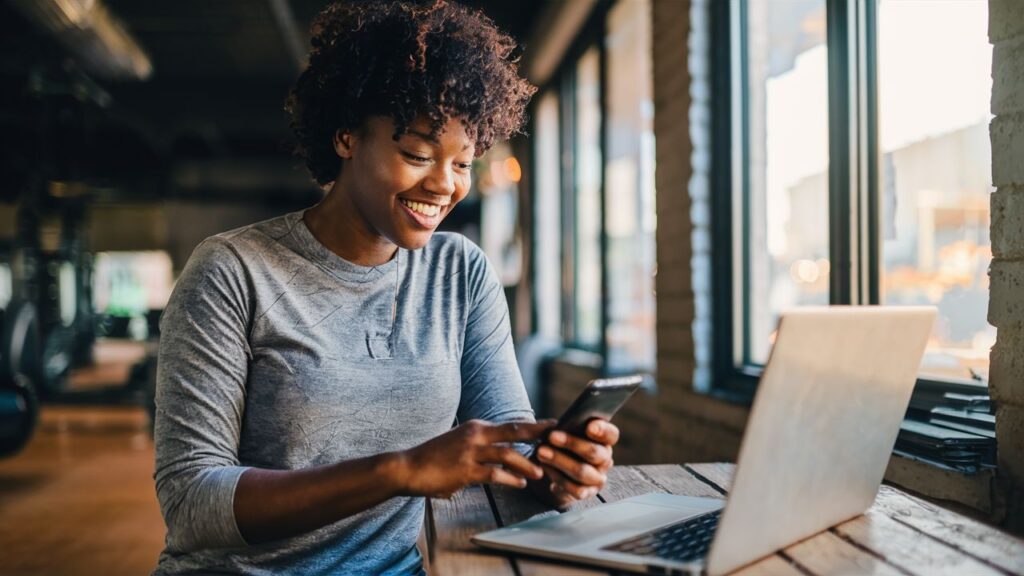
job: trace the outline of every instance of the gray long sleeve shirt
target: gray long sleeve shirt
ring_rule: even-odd
[[[422,250],[399,250],[394,259],[377,267],[362,267],[341,259],[314,239],[298,212],[209,238],[196,249],[179,280],[161,322],[155,425],[157,493],[167,528],[166,545],[155,574],[204,573],[291,574],[374,574],[418,571],[421,561],[415,546],[425,510],[423,498],[399,497],[310,533],[268,544],[248,545],[239,533],[232,510],[237,480],[247,468],[298,469],[409,448],[447,431],[455,420],[478,418],[495,422],[534,419],[514,357],[507,307],[501,285],[480,250],[461,236],[437,232]]]

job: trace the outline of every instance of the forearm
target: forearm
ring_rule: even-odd
[[[234,497],[234,514],[239,531],[248,544],[257,544],[303,534],[368,509],[402,493],[404,485],[404,460],[402,454],[390,453],[335,464],[299,470],[277,470],[249,469],[239,478]]]

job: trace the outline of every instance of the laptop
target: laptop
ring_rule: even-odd
[[[626,571],[657,574],[726,574],[862,513],[874,502],[906,410],[936,313],[932,307],[825,307],[793,309],[780,317],[776,340],[758,387],[741,446],[733,483],[727,500],[652,493],[604,505],[531,520],[474,536],[472,540],[480,546]]]

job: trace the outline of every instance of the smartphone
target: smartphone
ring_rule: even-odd
[[[554,429],[564,431],[571,435],[586,438],[586,425],[593,419],[598,418],[610,421],[614,415],[638,389],[643,380],[643,376],[637,375],[623,377],[595,379],[590,382],[559,419]]]

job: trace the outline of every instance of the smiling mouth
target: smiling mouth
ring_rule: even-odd
[[[404,199],[399,199],[403,205],[404,205],[414,212],[421,215],[429,217],[434,217],[441,213],[441,206],[411,201]]]

